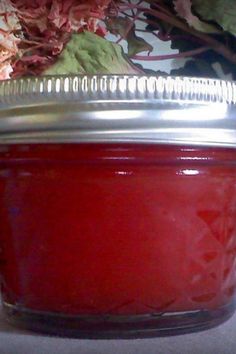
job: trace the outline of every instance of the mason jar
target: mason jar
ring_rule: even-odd
[[[236,268],[236,84],[224,81],[192,78],[141,76],[74,76],[63,77],[25,78],[0,83],[0,269],[3,311],[6,320],[16,326],[44,333],[73,337],[96,338],[122,338],[170,335],[201,330],[216,326],[230,317],[235,310]]]

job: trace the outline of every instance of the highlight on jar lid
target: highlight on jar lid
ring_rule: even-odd
[[[0,82],[0,144],[24,143],[71,142],[132,142],[166,144],[186,144],[206,146],[215,146],[236,147],[236,83],[221,80],[178,77],[132,76],[112,75],[92,76],[57,76],[37,78],[25,78]]]

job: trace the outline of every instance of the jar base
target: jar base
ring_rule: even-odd
[[[36,311],[9,304],[4,302],[3,307],[4,316],[8,323],[19,328],[41,333],[63,337],[95,339],[113,339],[117,338],[124,339],[139,338],[177,335],[206,330],[217,326],[229,319],[233,314],[236,308],[235,302],[224,306],[215,310],[202,310],[182,312],[162,313],[143,315],[119,316],[108,315],[90,316],[85,315],[81,316],[73,316],[56,313]]]

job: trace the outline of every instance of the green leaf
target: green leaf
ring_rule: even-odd
[[[109,31],[116,36],[120,35],[121,37],[126,39],[127,35],[130,30],[134,26],[133,21],[132,21],[127,17],[122,17],[118,16],[118,17],[106,19],[106,26],[108,30]]]
[[[145,41],[143,38],[137,36],[135,32],[135,26],[133,22],[127,17],[118,17],[110,19],[106,22],[107,26],[107,29],[113,34],[117,36],[118,35],[125,39],[127,41],[128,47],[128,56],[130,57],[134,56],[139,53],[147,51],[150,52],[154,51],[153,50],[153,46]]]
[[[210,21],[214,21],[220,25],[224,30],[236,36],[236,0],[192,0],[193,7],[196,12],[200,15],[202,19]]]
[[[142,38],[137,36],[136,35],[134,31],[130,31],[128,38],[127,36],[128,48],[128,56],[131,57],[132,57],[139,53],[144,52],[146,51],[151,52],[153,51],[153,47]]]
[[[192,27],[197,30],[201,32],[208,33],[217,33],[220,31],[214,25],[201,21],[197,16],[193,14],[192,9],[192,4],[191,0],[174,0],[174,4],[175,10],[179,17],[180,17],[186,21],[190,27]]]
[[[81,74],[139,74],[143,72],[135,66],[125,55],[121,46],[113,43],[91,32],[86,31],[79,34],[74,34],[54,64],[43,72],[43,75],[58,75]]]

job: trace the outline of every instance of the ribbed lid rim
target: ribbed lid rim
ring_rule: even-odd
[[[39,77],[5,81],[0,83],[0,144],[47,143],[119,142],[193,145],[210,146],[236,147],[236,83],[214,79],[182,77],[131,76],[123,75],[95,75],[91,76],[73,76]]]
[[[65,96],[69,97],[71,93],[82,97],[81,99],[92,97],[102,97],[103,99],[126,98],[148,98],[155,97],[159,99],[168,100],[211,102],[225,102],[229,104],[236,104],[236,83],[222,80],[206,78],[183,77],[141,76],[115,75],[104,75],[82,76],[60,76],[34,77],[2,81],[0,84],[0,102],[2,105],[19,103],[19,98],[23,99],[30,95],[39,98],[46,98],[52,95]]]

